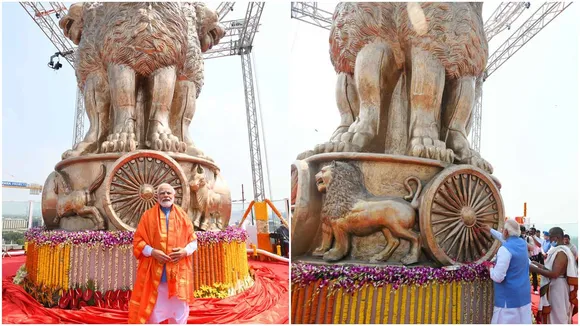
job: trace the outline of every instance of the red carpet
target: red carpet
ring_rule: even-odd
[[[288,285],[289,279],[288,264],[250,261],[250,265],[255,271],[255,284],[245,292],[226,299],[198,299],[190,308],[189,324],[217,323],[282,324],[287,324],[289,320],[289,302]],[[2,323],[22,323],[51,324],[64,323],[73,324],[114,324],[127,323],[128,313],[123,311],[93,307],[84,307],[80,310],[64,310],[56,308],[48,309],[39,304],[20,287],[12,283],[12,277],[23,262],[23,260],[15,261],[17,257],[3,259],[2,304]],[[4,274],[13,271],[9,278]]]
[[[24,264],[26,260],[26,255],[21,255],[23,256],[6,257],[2,258],[2,278],[4,278],[8,276],[12,276],[16,275],[17,270]]]

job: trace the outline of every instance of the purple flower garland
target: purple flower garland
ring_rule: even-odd
[[[489,270],[482,264],[477,264],[464,265],[455,270],[447,270],[442,268],[424,267],[415,267],[409,268],[402,266],[363,266],[341,265],[315,265],[303,263],[292,264],[291,273],[292,284],[304,287],[321,279],[319,289],[328,286],[330,293],[340,288],[350,293],[368,284],[374,287],[381,287],[390,283],[396,291],[402,285],[425,285],[431,282],[446,283],[459,281],[472,282],[476,280],[489,280]]]
[[[27,242],[33,242],[38,245],[45,245],[56,246],[62,244],[72,244],[76,245],[80,244],[95,245],[99,245],[108,248],[125,245],[132,245],[134,232],[130,231],[82,231],[72,232],[59,230],[57,231],[50,231],[43,228],[33,228],[25,231],[25,238]],[[220,243],[245,242],[248,237],[247,231],[233,227],[228,227],[226,230],[217,232],[196,232],[198,239],[198,245],[204,245],[210,243]]]

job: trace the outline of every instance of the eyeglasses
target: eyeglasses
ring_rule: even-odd
[[[169,195],[173,194],[172,192],[168,191],[164,191],[157,193],[160,195]]]

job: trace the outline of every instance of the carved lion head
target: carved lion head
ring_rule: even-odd
[[[217,44],[225,34],[225,30],[223,26],[219,24],[218,17],[215,11],[211,10],[204,4],[200,3],[196,3],[195,8],[196,8],[197,22],[198,33],[201,49],[203,53],[210,49]]]
[[[80,42],[82,33],[83,25],[83,11],[84,13],[83,3],[74,3],[69,9],[67,14],[60,19],[59,24],[60,28],[63,30],[65,37],[69,38],[77,46]]]

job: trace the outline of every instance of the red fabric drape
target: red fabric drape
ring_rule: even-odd
[[[205,323],[220,324],[248,323],[255,324],[287,324],[289,320],[288,273],[288,264],[275,269],[284,271],[280,273],[275,273],[263,263],[257,263],[252,262],[251,266],[255,269],[255,284],[249,289],[235,296],[224,299],[196,299],[190,308],[189,324],[201,324]],[[5,277],[2,282],[2,323],[51,324],[59,323],[78,324],[118,324],[127,323],[128,312],[94,307],[84,307],[79,310],[65,310],[57,308],[48,309],[38,303],[19,286],[12,283],[12,277]]]

